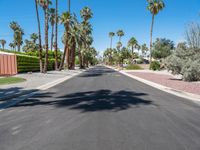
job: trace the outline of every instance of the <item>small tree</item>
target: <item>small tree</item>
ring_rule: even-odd
[[[160,59],[168,57],[173,51],[175,47],[174,46],[174,42],[168,39],[162,38],[157,38],[153,45],[153,47],[152,54],[153,58],[158,59]]]

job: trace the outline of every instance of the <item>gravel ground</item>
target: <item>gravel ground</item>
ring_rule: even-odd
[[[168,87],[178,90],[185,91],[183,92],[188,92],[194,94],[200,95],[200,82],[186,82],[176,78],[175,76],[164,74],[159,73],[143,72],[128,72],[129,74],[145,79],[162,85]]]

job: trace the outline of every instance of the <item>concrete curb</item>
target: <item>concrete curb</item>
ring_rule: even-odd
[[[190,100],[191,100],[196,103],[199,104],[200,104],[200,95],[198,95],[182,91],[168,87],[152,82],[138,77],[133,75],[131,75],[127,73],[122,70],[118,70],[112,67],[108,66],[105,66],[116,71],[131,78],[146,84],[155,88],[163,91],[174,95],[176,96]]]
[[[27,91],[22,92],[18,94],[14,94],[12,97],[11,95],[9,99],[13,99],[5,103],[1,104],[0,105],[0,110],[2,111],[7,108],[15,105],[23,101],[28,98],[29,98],[42,91],[44,91],[55,86],[72,78],[79,75],[84,72],[88,70],[87,69],[85,70],[81,70],[81,71],[70,76],[67,76],[63,78],[57,80],[50,83],[48,83],[39,87],[38,87],[35,89]],[[7,97],[9,97],[8,95]]]

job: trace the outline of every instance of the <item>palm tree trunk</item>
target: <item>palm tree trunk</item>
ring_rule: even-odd
[[[58,41],[57,38],[58,40],[58,0],[56,0],[56,16],[55,31],[55,70],[58,70],[58,43],[57,45]]]
[[[78,68],[83,69],[84,69],[82,58],[82,55],[80,50],[79,55],[79,59],[80,67]]]
[[[53,41],[54,37],[54,25],[52,25],[52,29],[51,40],[51,51],[53,51],[53,45],[54,39]]]
[[[43,72],[43,68],[42,55],[42,47],[41,34],[40,19],[39,17],[38,6],[37,0],[35,0],[36,13],[38,26],[38,30],[39,42],[39,51],[38,49],[39,56],[40,70],[41,74]]]
[[[150,64],[152,61],[152,51],[153,41],[152,43],[153,39],[152,40],[153,36],[153,32],[154,20],[155,15],[153,13],[152,18],[152,22],[150,32]]]
[[[45,74],[47,72],[48,66],[48,17],[49,19],[48,13],[48,9],[49,8],[45,9],[45,48],[46,50],[45,57],[44,72]]]
[[[17,47],[18,47],[18,52],[20,52],[20,48],[21,50],[20,45],[19,43]]]
[[[112,40],[113,40],[111,36],[111,38],[110,49],[112,49]]]
[[[74,70],[75,68],[75,56],[76,58],[75,54],[76,48],[76,43],[74,37],[73,39],[73,44],[72,49],[72,53],[71,58],[72,56],[71,61],[71,69]]]
[[[69,54],[68,56],[69,51],[68,40],[68,33],[66,33],[66,37],[65,45],[64,50],[63,56],[60,64],[59,69],[61,71],[64,65],[65,58],[66,58],[68,62],[69,58]],[[68,27],[70,26],[66,25],[67,27],[65,29],[66,32],[68,31]],[[68,64],[67,63],[67,65],[68,65]]]

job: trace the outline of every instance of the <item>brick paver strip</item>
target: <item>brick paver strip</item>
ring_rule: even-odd
[[[169,87],[174,89],[179,90],[190,93],[195,94],[196,94],[200,95],[200,83],[198,82],[187,82],[180,80],[177,79],[172,76],[168,75],[165,75],[153,73],[136,72],[129,72],[129,74],[145,79],[156,83],[164,86]]]

